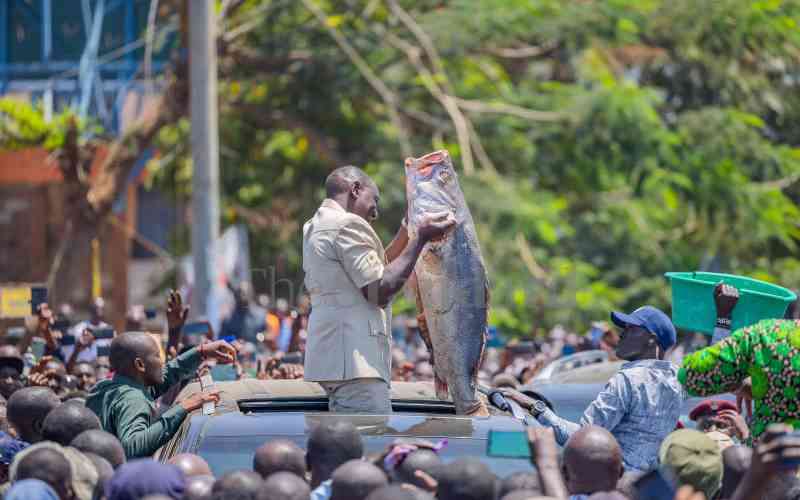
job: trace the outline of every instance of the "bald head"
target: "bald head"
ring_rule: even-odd
[[[752,458],[752,449],[745,446],[731,446],[724,450],[722,454],[723,462],[723,470],[722,487],[720,493],[720,498],[726,499],[731,498],[746,472],[749,470]]]
[[[587,426],[582,428],[570,437],[566,444],[563,456],[566,482],[570,493],[574,495],[614,490],[624,470],[622,463],[622,451],[616,440],[606,429],[596,426]]]
[[[392,473],[394,482],[407,483],[425,489],[428,485],[414,474],[418,471],[423,471],[434,479],[438,479],[439,472],[442,465],[442,461],[434,451],[427,449],[420,449],[410,453],[401,464],[394,469]]]
[[[226,474],[216,481],[212,489],[212,500],[258,500],[264,483],[260,475],[254,472],[242,470],[233,472]]]
[[[100,422],[96,414],[81,403],[69,401],[63,404],[54,409],[48,414],[43,423],[42,436],[44,440],[53,441],[67,447],[74,437],[87,430],[99,430],[101,427]]]
[[[305,480],[290,472],[276,472],[267,478],[264,483],[264,490],[266,494],[262,496],[259,500],[307,500],[310,495],[310,489]]]
[[[17,464],[14,480],[19,481],[26,479],[37,479],[48,484],[58,493],[61,500],[67,500],[71,499],[72,472],[71,465],[63,453],[49,447],[43,447],[32,451],[23,457]]]
[[[312,476],[311,487],[315,488],[323,481],[328,480],[335,469],[349,460],[362,458],[363,454],[363,444],[360,434],[353,424],[347,421],[339,420],[332,422],[324,422],[314,428],[308,438],[306,460]]]
[[[326,196],[329,198],[334,198],[351,190],[354,183],[358,183],[363,186],[374,186],[374,182],[370,178],[364,171],[357,167],[353,166],[344,166],[336,169],[330,173],[325,182]]]
[[[277,472],[289,472],[299,477],[305,477],[306,468],[305,453],[293,442],[286,440],[273,440],[265,443],[256,450],[253,462],[253,469],[265,479]]]
[[[355,459],[347,462],[335,470],[332,476],[332,490],[330,500],[363,500],[373,491],[381,487],[388,485],[388,479],[382,470],[370,463],[359,459]]]
[[[100,429],[92,429],[79,433],[71,442],[69,445],[85,453],[94,453],[106,459],[111,465],[115,469],[124,463],[126,459],[123,447],[118,439],[113,435]]]
[[[214,477],[209,475],[210,476],[194,476],[186,478],[186,482],[183,500],[212,500],[212,491],[215,481]]]
[[[188,453],[181,453],[171,458],[168,463],[175,465],[183,472],[186,477],[199,476],[208,476],[213,474],[207,462],[201,457],[197,455]]]
[[[389,485],[377,489],[370,493],[366,500],[433,500],[433,496],[420,490],[412,489],[398,485]]]
[[[152,337],[144,332],[126,332],[121,335],[115,337],[110,346],[110,351],[109,358],[112,369],[118,372],[126,374],[131,372],[134,362],[137,358],[144,359],[159,349]]]
[[[45,418],[50,412],[61,404],[59,398],[51,389],[44,387],[27,387],[19,390],[12,394],[7,403],[7,418],[10,423],[18,432],[20,439],[29,443],[35,443],[42,440],[42,429]]]
[[[495,498],[496,490],[496,478],[489,468],[477,458],[463,458],[455,461],[442,468],[437,491],[437,498],[441,500],[481,500]]]

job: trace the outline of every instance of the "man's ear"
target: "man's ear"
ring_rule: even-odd
[[[32,427],[35,433],[39,434],[40,435],[42,434],[44,418],[40,419],[34,419],[32,422]]]
[[[143,360],[141,358],[137,357],[134,361],[134,367],[138,372],[142,372],[146,371],[145,368],[145,364]]]
[[[358,198],[361,192],[362,188],[360,181],[355,181],[351,186],[350,194],[354,199]]]

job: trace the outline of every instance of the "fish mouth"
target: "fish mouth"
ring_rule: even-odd
[[[418,175],[424,178],[429,178],[432,174],[435,166],[447,162],[449,155],[446,150],[439,150],[427,154],[417,159],[412,158],[408,158],[404,161],[406,170],[415,169]]]

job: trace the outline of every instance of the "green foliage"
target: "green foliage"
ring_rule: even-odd
[[[54,151],[63,146],[68,125],[73,122],[77,125],[79,132],[86,129],[86,122],[79,119],[75,113],[68,109],[54,116],[49,121],[45,119],[41,104],[32,104],[28,101],[8,97],[0,99],[0,150],[15,150],[30,147],[43,147],[49,151]]]
[[[321,24],[301,1],[247,0],[227,26],[253,25],[229,47],[275,60],[293,58],[282,68],[229,64],[220,84],[221,174],[225,222],[243,220],[250,225],[254,267],[274,267],[277,277],[301,282],[300,230],[322,199],[322,182],[332,167],[349,163],[365,167],[382,188],[382,216],[377,229],[387,242],[404,213],[403,137],[416,155],[446,147],[460,166],[465,158],[452,117],[429,86],[482,106],[482,112],[462,107],[493,166],[481,159],[473,138],[476,173],[459,177],[473,213],[491,280],[492,321],[512,336],[533,335],[560,323],[580,331],[613,309],[628,310],[647,302],[668,309],[669,291],[663,272],[702,269],[744,274],[794,287],[800,277],[799,233],[800,122],[800,0],[598,0],[587,2],[552,0],[400,0],[431,40],[441,58],[442,71],[386,0],[311,0],[329,16]],[[182,199],[190,194],[191,167],[187,121],[163,129],[158,137],[160,156],[149,164],[154,184]],[[403,131],[392,118],[391,107],[331,36],[330,27],[340,33],[393,94]],[[499,109],[498,104],[551,113],[540,118]],[[36,120],[27,119],[32,136],[44,137]],[[412,307],[401,298],[398,310]]]

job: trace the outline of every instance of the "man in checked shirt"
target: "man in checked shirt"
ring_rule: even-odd
[[[542,401],[528,397],[516,391],[502,391],[529,411],[539,424],[553,428],[557,442],[563,446],[571,436],[583,426],[593,425],[605,428],[616,438],[622,450],[625,471],[647,471],[657,466],[659,448],[665,437],[675,430],[686,395],[677,378],[677,367],[663,360],[664,353],[676,343],[676,331],[669,317],[661,311],[651,306],[644,306],[629,314],[615,312],[611,314],[612,322],[622,330],[616,353],[619,358],[627,361],[587,408],[579,424],[571,422],[558,416]]]

